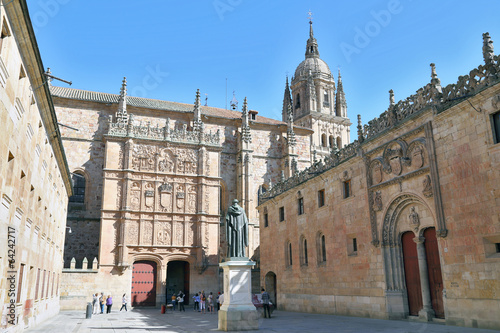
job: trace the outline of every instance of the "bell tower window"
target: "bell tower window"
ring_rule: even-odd
[[[295,108],[297,109],[301,107],[300,100],[300,94],[297,94],[296,97],[296,103]]]

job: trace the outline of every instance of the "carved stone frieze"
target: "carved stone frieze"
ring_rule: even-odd
[[[415,206],[412,206],[410,210],[409,218],[408,223],[409,221],[409,226],[415,231],[416,235],[420,226],[420,218],[418,214],[415,209]]]
[[[164,223],[157,223],[156,242],[159,245],[171,245],[171,224],[167,222],[162,222]]]
[[[147,245],[152,245],[153,241],[153,221],[141,221],[141,232],[142,244]]]
[[[381,193],[380,191],[376,191],[375,194],[374,202],[373,206],[373,210],[376,211],[381,211],[383,206],[382,202],[382,198]]]

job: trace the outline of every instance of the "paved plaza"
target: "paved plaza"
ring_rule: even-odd
[[[70,333],[125,332],[141,333],[146,332],[195,332],[218,331],[217,314],[202,314],[186,308],[186,312],[173,312],[169,311],[165,314],[161,314],[159,309],[141,309],[137,308],[127,312],[115,310],[110,314],[101,314],[95,315],[90,319],[85,319],[85,311],[64,311],[35,328],[26,330],[29,332],[66,332]],[[405,321],[383,320],[351,317],[291,312],[275,311],[271,319],[259,319],[259,332],[335,332],[344,333],[351,332],[355,333],[372,332],[411,333],[423,332],[428,333],[486,333],[498,331],[450,326],[433,323],[420,323]]]

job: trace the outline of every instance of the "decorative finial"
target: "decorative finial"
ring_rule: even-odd
[[[231,111],[232,110],[236,111],[238,108],[238,102],[235,96],[235,92],[233,89],[233,97],[230,104],[231,107]]]
[[[485,32],[487,33],[483,33],[483,56],[484,60],[487,65],[492,63],[494,55],[494,51],[493,42],[490,37],[489,32]]]
[[[436,64],[432,63],[430,64],[431,70],[431,85],[433,85],[437,91],[438,93],[442,93],[442,89],[440,80],[437,75],[435,65]]]
[[[394,91],[391,89],[389,90],[390,98],[390,106],[396,105],[395,104]]]
[[[359,113],[357,116],[358,123],[357,128],[358,136],[358,140],[361,144],[364,140],[363,129],[361,122],[361,116]]]
[[[309,9],[308,16],[310,27],[310,37],[311,39],[315,37],[313,37],[312,18],[312,13]]]
[[[247,97],[245,97],[244,100],[242,110],[243,113],[246,114],[248,110],[247,107]]]
[[[195,103],[195,109],[199,109],[200,105],[200,91],[198,88],[196,92]]]
[[[308,13],[308,19],[311,24],[312,24],[312,21],[313,15],[311,10],[309,10]]]
[[[124,77],[122,81],[122,85],[120,89],[120,97],[122,98],[126,96],[127,94],[127,84],[126,77]]]

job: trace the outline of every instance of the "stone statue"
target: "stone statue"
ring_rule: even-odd
[[[228,257],[245,257],[245,247],[248,246],[248,220],[244,210],[241,206],[238,205],[238,200],[234,198],[232,206],[229,207],[226,217],[226,235],[228,246]]]

